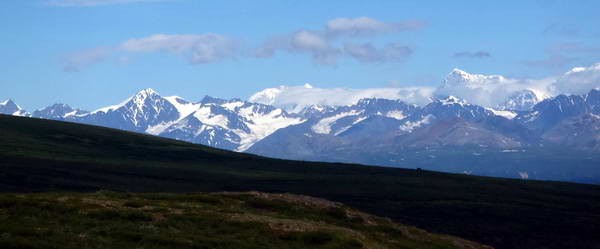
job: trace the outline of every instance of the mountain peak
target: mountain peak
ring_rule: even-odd
[[[147,88],[138,92],[133,98],[134,102],[141,108],[141,107],[147,99],[156,99],[156,97],[160,98],[161,97],[158,92],[151,88]]]
[[[469,73],[465,72],[466,71],[456,68],[455,68],[451,71],[450,75],[469,75]]]
[[[466,82],[471,81],[474,77],[474,75],[468,73],[460,69],[456,68],[455,68],[444,78],[444,83],[449,83]]]
[[[8,99],[2,102],[0,102],[0,105],[5,106],[13,105],[17,106],[16,105],[12,99]]]
[[[27,115],[27,113],[18,105],[13,101],[10,99],[7,100],[3,102],[0,102],[0,113],[5,114],[7,114],[21,116]]]
[[[463,70],[456,68],[454,68],[448,75],[448,77],[452,76],[466,78],[470,76],[471,74]]]
[[[451,95],[444,98],[436,99],[434,100],[437,102],[439,102],[443,104],[444,105],[450,105],[455,104],[464,105],[468,104],[465,100]]]
[[[22,108],[18,105],[11,99],[8,99],[1,103],[0,102],[0,106],[6,109],[14,109],[15,111],[20,110],[22,110]]]
[[[159,95],[159,93],[155,90],[151,88],[147,88],[142,90],[141,90],[135,95],[138,96],[146,96]]]

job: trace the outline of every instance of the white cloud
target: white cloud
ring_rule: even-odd
[[[550,78],[538,80],[528,79],[515,79],[509,78],[499,75],[470,74],[461,70],[455,69],[443,80],[441,85],[435,90],[434,95],[439,96],[455,96],[466,100],[471,103],[488,107],[494,108],[506,102],[510,96],[520,91],[527,90],[534,92],[539,99],[547,98],[553,95],[551,85],[555,82],[555,78]]]
[[[295,33],[292,37],[292,46],[298,49],[315,50],[324,50],[329,49],[329,44],[322,37],[315,33],[307,31],[300,31]]]
[[[409,104],[424,105],[431,101],[431,97],[452,95],[465,100],[470,103],[492,108],[496,108],[505,103],[512,95],[528,90],[534,93],[538,101],[561,94],[585,94],[593,88],[600,88],[600,62],[589,67],[574,68],[561,76],[550,77],[542,79],[521,79],[509,78],[499,75],[470,74],[458,69],[453,70],[442,82],[438,88],[428,87],[399,87],[359,89],[341,88],[317,88],[307,84],[303,86],[282,86],[262,90],[250,97],[249,101],[277,106],[291,112],[298,112],[305,107],[316,104],[340,106],[353,104],[364,98],[380,98],[401,100]]]
[[[335,64],[339,55],[342,54],[340,50],[331,46],[328,40],[325,39],[322,34],[313,31],[301,30],[290,34],[275,36],[270,39],[254,51],[254,56],[261,58],[267,58],[273,56],[278,51],[286,51],[292,53],[305,53],[310,54],[314,62],[318,64],[331,65]]]
[[[166,52],[187,57],[190,62],[195,64],[202,63],[210,63],[235,56],[238,49],[237,43],[233,39],[217,34],[210,33],[197,35],[193,34],[183,35],[175,35],[157,34],[147,37],[136,39],[130,39],[120,44],[120,49],[127,52]]]
[[[314,62],[318,64],[335,64],[339,56],[348,56],[356,59],[362,62],[385,62],[400,61],[404,59],[412,53],[412,48],[396,43],[390,43],[379,50],[369,43],[359,44],[345,43],[343,47],[337,47],[335,41],[358,36],[365,37],[371,37],[385,33],[393,33],[417,30],[425,26],[423,23],[418,21],[396,22],[384,22],[367,17],[359,17],[357,18],[339,18],[331,20],[327,23],[324,29],[314,31],[302,30],[287,34],[275,36],[269,39],[259,47],[255,51],[254,55],[260,58],[267,58],[272,56],[278,51],[284,51],[292,53],[305,53],[310,54]]]
[[[588,92],[594,88],[600,88],[600,63],[597,63],[589,67],[577,67],[567,72],[563,75],[555,82],[553,86],[557,93],[572,94],[584,94]]]
[[[239,45],[234,39],[218,34],[208,33],[206,34],[191,34],[177,35],[157,34],[146,37],[127,40],[114,47],[100,47],[82,50],[65,55],[63,59],[64,71],[73,72],[78,72],[84,68],[100,62],[115,54],[120,54],[122,55],[118,61],[122,64],[128,64],[132,59],[129,55],[134,54],[141,53],[164,52],[179,56],[185,57],[191,64],[199,64],[212,63],[237,56],[239,53]]]
[[[45,2],[46,5],[64,7],[87,7],[107,5],[124,4],[134,3],[151,2],[157,2],[172,1],[170,0],[50,0]]]
[[[100,47],[96,48],[88,49],[78,51],[65,55],[62,60],[63,66],[63,71],[68,72],[78,72],[84,68],[96,63],[100,62],[104,60],[112,54],[114,50],[108,47]]]
[[[318,34],[314,32],[306,31],[300,31],[293,34],[291,38],[290,44],[291,46],[287,48],[289,51],[296,52],[307,52],[311,54],[315,62],[319,64],[335,64],[337,60],[337,56],[340,54],[339,50],[332,47],[330,45],[323,37]]]
[[[584,94],[595,88],[600,88],[600,62],[588,67],[576,67],[561,75],[540,79],[517,79],[509,78],[498,75],[492,75],[470,74],[460,70],[455,70],[448,75],[433,94],[442,96],[451,95],[456,96],[464,99],[471,103],[494,108],[503,103],[512,95],[520,91],[529,90],[535,93],[539,100],[562,94]]]
[[[421,105],[428,103],[434,89],[430,87],[385,88],[350,89],[348,88],[316,88],[308,85],[302,86],[281,86],[277,88],[269,88],[255,94],[248,99],[251,101],[266,104],[270,104],[287,110],[293,112],[299,112],[303,108],[315,104],[340,106],[353,104],[364,98],[374,98],[397,99],[410,103]]]

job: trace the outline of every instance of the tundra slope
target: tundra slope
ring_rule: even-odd
[[[291,193],[318,197],[338,202],[379,216],[392,218],[396,222],[415,226],[437,233],[453,235],[499,248],[534,248],[597,248],[600,243],[597,233],[600,229],[600,186],[558,182],[529,181],[440,173],[430,171],[315,162],[292,161],[266,158],[250,154],[238,153],[170,139],[95,126],[49,120],[0,115],[0,191],[5,192],[19,192],[76,191],[93,192],[103,189],[125,192],[186,192],[257,191],[276,193]]]

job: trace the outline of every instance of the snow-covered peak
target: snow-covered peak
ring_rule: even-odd
[[[500,75],[491,75],[475,74],[471,74],[459,69],[454,68],[445,78],[439,88],[462,86],[460,87],[474,88],[479,87],[486,84],[493,83],[498,83],[506,81],[507,79]]]
[[[433,100],[440,103],[443,105],[450,105],[457,104],[463,106],[468,104],[466,100],[453,96],[447,96],[446,98],[436,99]]]
[[[101,108],[90,113],[93,114],[101,112],[106,113],[112,111],[114,111],[127,105],[131,102],[139,109],[142,109],[146,103],[148,99],[152,99],[156,100],[157,99],[162,98],[157,91],[151,88],[147,88],[142,90],[138,92],[133,96],[116,105],[109,106]]]
[[[258,92],[252,95],[249,99],[250,102],[252,102],[270,105],[274,104],[276,98],[280,93],[288,87],[283,85],[276,88],[268,88]]]
[[[13,108],[21,109],[12,99],[8,99],[2,102],[0,102],[0,106]]]
[[[471,81],[475,79],[475,75],[470,74],[462,70],[455,68],[444,78],[444,84],[454,84],[463,83]]]
[[[183,98],[179,96],[170,96],[166,97],[163,97],[173,104],[180,104],[184,105],[186,104],[190,104],[191,102],[186,100]]]
[[[87,112],[79,109],[75,109],[66,104],[59,103],[37,110],[33,112],[32,116],[37,118],[54,119],[63,119],[71,116],[82,115],[86,114]]]
[[[148,88],[138,92],[132,99],[139,109],[141,109],[146,105],[149,100],[153,101],[159,98],[163,98],[159,95],[159,93],[153,89],[149,88]]]
[[[303,108],[300,112],[296,113],[300,116],[307,118],[311,118],[320,116],[326,113],[334,111],[337,108],[329,105],[327,105],[314,104]]]
[[[159,93],[155,90],[151,88],[148,88],[141,90],[135,95],[138,96],[146,97],[148,96],[159,95]]]
[[[527,89],[520,91],[514,93],[508,98],[506,102],[498,106],[497,109],[502,110],[510,110],[523,111],[531,109],[534,105],[541,101],[540,99],[534,91]]]
[[[467,79],[471,77],[471,74],[468,73],[460,69],[456,68],[454,68],[446,77],[446,79]]]
[[[29,114],[13,101],[10,99],[7,100],[0,103],[0,114],[5,114],[19,116],[26,116]]]
[[[234,99],[222,104],[221,105],[221,106],[231,111],[235,111],[242,106],[243,106],[247,103],[246,102],[236,99]]]
[[[165,97],[166,100],[174,106],[179,113],[179,119],[181,119],[189,115],[198,109],[201,105],[202,104],[197,103],[193,103],[182,98],[178,96],[168,96],[170,97]]]

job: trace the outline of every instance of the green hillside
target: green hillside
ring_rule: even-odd
[[[334,202],[291,194],[268,194],[256,192],[201,194],[129,194],[101,191],[94,194],[56,194],[0,195],[0,235],[0,248],[6,249],[21,248],[74,248],[110,248],[114,249],[145,248],[191,248],[229,248],[233,249],[246,248],[266,249],[295,248],[337,248],[341,249],[364,248],[421,248],[425,249],[460,248],[483,249],[488,247],[449,236],[431,234],[416,228],[393,223],[389,220],[365,214]]]
[[[313,196],[343,203],[353,208],[441,234],[449,234],[501,248],[600,248],[600,186],[557,182],[528,181],[449,174],[417,170],[399,169],[343,164],[336,164],[278,160],[220,150],[177,141],[105,128],[62,122],[5,116],[0,115],[0,191],[5,192],[95,192],[102,189],[124,192],[187,192],[256,191],[278,193],[290,193]]]

